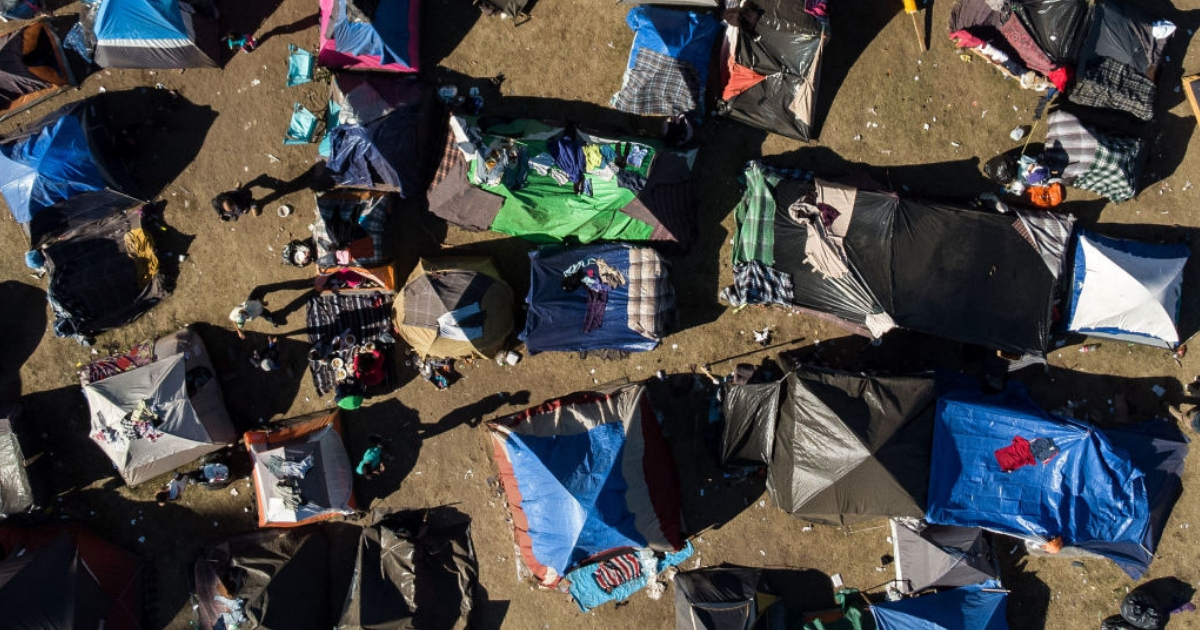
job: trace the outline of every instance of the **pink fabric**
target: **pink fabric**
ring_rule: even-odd
[[[973,48],[983,46],[985,42],[972,34],[965,30],[950,32],[949,36],[955,43],[958,47]]]
[[[382,60],[376,56],[356,56],[337,51],[335,39],[325,37],[333,10],[333,0],[320,0],[320,15],[319,48],[316,61],[323,66],[330,68],[365,70],[380,70],[400,72],[417,72],[420,66],[419,53],[420,0],[410,0],[408,22],[410,29],[408,56],[413,63],[411,67],[401,63],[381,64]]]
[[[1048,56],[1034,40],[1030,34],[1014,13],[1000,28],[1001,34],[1024,63],[1026,67],[1042,75],[1048,75],[1056,66]]]

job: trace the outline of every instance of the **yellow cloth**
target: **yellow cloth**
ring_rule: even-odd
[[[158,275],[159,267],[159,262],[155,253],[153,239],[140,227],[127,233],[125,237],[125,245],[127,254],[135,260],[137,271],[139,288],[143,288],[150,283],[154,276]]]
[[[583,151],[586,163],[585,171],[593,171],[598,169],[602,166],[604,159],[599,145],[591,144],[584,146]]]

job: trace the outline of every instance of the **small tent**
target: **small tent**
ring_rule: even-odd
[[[4,610],[4,627],[8,630],[77,630],[85,628],[103,628],[107,630],[140,630],[142,626],[143,576],[139,560],[132,554],[73,524],[32,528],[2,527],[0,533],[0,609]]]
[[[1051,172],[1060,176],[1064,184],[1104,196],[1115,202],[1121,202],[1134,198],[1139,190],[1139,180],[1146,158],[1146,141],[1140,137],[1111,133],[1082,122],[1074,115],[1062,109],[1050,112],[1043,160]]]
[[[222,396],[218,379],[202,340],[193,330],[187,328],[154,342],[154,362],[98,380],[91,380],[82,387],[91,413],[90,437],[110,458],[128,485],[134,486],[194,461],[235,442],[236,436]]]
[[[520,336],[530,352],[614,350],[628,352],[653,350],[674,322],[675,295],[670,280],[670,263],[654,249],[624,244],[604,244],[574,248],[548,247],[530,252],[531,275],[526,326]]]
[[[590,243],[594,241],[652,242],[667,243],[686,249],[694,239],[696,230],[696,208],[690,178],[696,150],[668,150],[652,140],[638,137],[606,136],[555,123],[526,119],[508,120],[451,116],[448,133],[437,155],[437,165],[428,191],[429,211],[453,224],[471,230],[491,230],[541,243]]]
[[[742,384],[726,383],[722,386],[722,413],[724,420],[721,444],[721,464],[727,466],[764,466],[770,464],[777,420],[783,391],[783,380],[769,383]]]
[[[805,520],[843,525],[876,516],[921,517],[925,511],[935,397],[934,378],[922,376],[869,376],[801,367],[786,379],[787,392],[778,421],[772,461],[768,469],[767,489],[775,506]]]
[[[635,35],[621,89],[612,99],[613,108],[632,114],[651,116],[702,115],[705,102],[705,91],[714,42],[722,27],[711,11],[652,6],[636,6],[627,13],[626,22]],[[677,6],[686,3],[674,2]]]
[[[738,10],[761,13],[752,27],[735,20],[727,29],[720,48],[721,92],[716,112],[763,130],[806,141],[817,138],[816,107],[821,67],[829,34],[829,26],[824,3],[795,2],[788,0],[764,0]]]
[[[0,518],[27,512],[35,507],[34,489],[27,468],[27,461],[18,432],[22,407],[18,405],[0,405]]]
[[[376,70],[398,72],[416,72],[420,69],[419,52],[420,0],[320,0],[320,38],[318,62],[327,67],[337,69]]]
[[[1073,283],[1067,325],[1068,330],[1093,336],[1174,348],[1181,341],[1175,324],[1181,307],[1183,273],[1190,254],[1188,244],[1156,244],[1111,238],[1080,230],[1076,246]]]
[[[522,562],[540,583],[553,586],[569,571],[601,553],[629,548],[662,553],[683,550],[679,481],[670,447],[664,438],[644,386],[629,385],[608,393],[585,392],[573,394],[488,423],[501,484],[505,493]],[[628,571],[618,571],[618,576],[644,577],[642,570],[630,567]],[[580,586],[597,587],[594,578],[578,580]],[[632,564],[641,567],[640,557],[632,558]],[[627,581],[618,577],[608,586]]]
[[[99,0],[87,9],[82,20],[95,37],[94,62],[104,68],[172,69],[181,68],[216,68],[219,54],[217,16],[215,7],[211,2],[176,0]]]
[[[986,585],[967,586],[920,597],[877,603],[871,609],[879,630],[1008,630],[1006,615],[1008,592],[990,583]]]
[[[352,512],[355,505],[353,494],[352,466],[341,437],[340,410],[318,412],[277,423],[268,428],[246,432],[243,438],[254,465],[253,476],[260,527],[292,527],[328,519]]]
[[[908,519],[891,519],[891,526],[897,586],[903,593],[914,593],[929,589],[943,589],[982,583],[999,578],[998,556],[994,553],[991,538],[981,528],[938,525],[930,525]]]
[[[445,259],[421,259],[394,303],[393,322],[401,337],[422,357],[452,358],[476,356],[489,358],[502,348],[513,328],[513,293],[491,260],[484,258],[449,258]]]
[[[0,37],[0,121],[74,85],[74,79],[58,38],[45,22],[38,21]]]
[[[762,570],[755,567],[714,567],[678,573],[674,579],[675,591],[676,630],[750,630],[758,620],[760,612],[760,583],[762,579]]]

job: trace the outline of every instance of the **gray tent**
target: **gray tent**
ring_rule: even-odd
[[[931,376],[870,376],[802,367],[785,379],[787,391],[779,418],[767,484],[773,502],[782,509],[805,520],[842,525],[876,516],[922,517],[925,512],[936,396],[934,380]]]
[[[903,593],[913,593],[933,588],[952,588],[981,583],[999,578],[998,562],[989,535],[981,528],[937,525],[926,525],[922,522],[913,523],[895,519],[890,522],[896,563],[896,583]]]
[[[35,501],[32,487],[26,468],[26,461],[14,426],[20,415],[21,408],[16,405],[0,405],[0,517],[26,512],[34,506]]]
[[[757,466],[770,464],[777,418],[779,414],[783,380],[777,382],[739,385],[728,383],[723,387],[722,408],[725,423],[721,443],[721,464],[727,466]]]
[[[83,390],[91,412],[90,436],[113,461],[128,485],[133,486],[196,460],[235,441],[237,437],[224,403],[217,378],[202,341],[191,329],[184,329],[156,342],[154,346],[155,361],[150,364],[84,385]]]

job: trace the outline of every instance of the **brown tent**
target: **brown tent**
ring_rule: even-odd
[[[421,259],[394,303],[393,320],[401,336],[419,355],[446,358],[477,356],[489,357],[500,349],[513,328],[513,293],[489,258],[449,258],[437,260]]]
[[[0,121],[74,84],[69,67],[57,37],[44,22],[38,21],[0,37]]]

